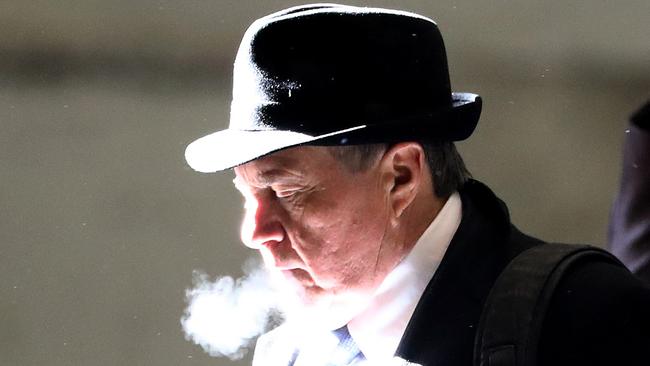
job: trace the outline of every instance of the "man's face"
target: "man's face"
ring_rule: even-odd
[[[383,250],[388,244],[389,209],[386,176],[375,165],[363,172],[351,173],[323,147],[297,147],[278,152],[235,168],[236,177],[234,182],[245,198],[245,216],[242,228],[242,240],[248,246],[260,251],[267,267],[294,288],[306,305],[330,305],[358,295],[366,295],[376,287],[388,271],[382,264],[390,250]]]

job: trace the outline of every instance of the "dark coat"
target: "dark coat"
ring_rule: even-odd
[[[518,253],[542,242],[521,233],[511,224],[506,207],[487,187],[477,181],[470,181],[461,192],[463,212],[461,223],[439,267],[424,293],[405,332],[396,354],[409,361],[423,365],[468,366],[472,364],[474,337],[484,302],[493,283],[506,264]],[[624,268],[604,263],[594,263],[580,266],[559,284],[543,326],[539,365],[650,365],[650,291]]]
[[[620,188],[612,210],[609,232],[608,246],[628,267],[646,283],[650,285],[650,101],[633,117],[625,138],[623,156],[623,164]]]

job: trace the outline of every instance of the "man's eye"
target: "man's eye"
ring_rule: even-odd
[[[294,195],[297,191],[295,190],[276,190],[275,193],[276,197],[281,198],[288,198]]]

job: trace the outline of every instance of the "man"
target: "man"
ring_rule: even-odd
[[[632,116],[630,125],[626,131],[623,155],[623,165],[620,188],[612,210],[609,231],[608,246],[636,275],[650,285],[650,102],[646,102],[644,106]]]
[[[471,365],[474,337],[485,299],[497,276],[515,255],[542,242],[521,233],[511,225],[505,206],[485,185],[471,179],[452,142],[469,137],[480,115],[481,99],[475,94],[451,92],[444,45],[436,24],[428,18],[406,12],[317,3],[288,9],[254,21],[244,36],[235,63],[230,127],[189,144],[185,158],[197,171],[212,172],[234,167],[236,186],[246,198],[246,213],[242,230],[243,243],[260,251],[267,268],[300,298],[298,311],[291,311],[288,322],[260,338],[253,363],[259,365],[310,365],[387,364],[393,357],[423,365]],[[647,364],[646,347],[650,342],[647,334],[650,294],[623,268],[607,263],[586,263],[562,281],[547,314],[539,347],[540,365],[576,364],[625,361]]]

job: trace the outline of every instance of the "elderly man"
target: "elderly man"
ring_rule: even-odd
[[[246,213],[242,230],[243,243],[260,252],[267,267],[301,300],[294,319],[259,338],[254,363],[258,365],[321,365],[388,364],[396,356],[405,363],[452,366],[472,364],[476,330],[487,296],[497,277],[516,254],[543,243],[521,233],[511,224],[504,204],[484,185],[471,179],[452,142],[469,137],[478,122],[482,100],[475,94],[451,92],[445,51],[439,30],[431,19],[407,12],[326,4],[295,7],[259,19],[246,31],[236,59],[230,127],[190,143],[185,154],[190,165],[200,172],[213,172],[234,167],[236,188],[245,196]],[[579,266],[559,284],[544,320],[535,360],[542,365],[591,365],[603,362],[649,364],[640,356],[650,343],[647,333],[650,295],[626,269],[609,262],[589,262]],[[483,360],[483,364],[498,364],[496,358]]]

